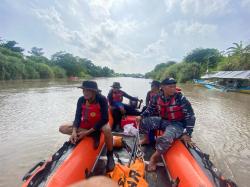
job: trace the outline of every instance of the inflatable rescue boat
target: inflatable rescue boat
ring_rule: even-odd
[[[179,140],[175,141],[172,146],[165,155],[162,156],[162,161],[157,164],[157,168],[155,172],[147,172],[144,167],[148,162],[150,157],[154,151],[154,146],[143,146],[138,145],[139,135],[131,136],[127,136],[122,133],[114,133],[114,136],[121,137],[124,146],[114,150],[114,156],[117,163],[114,173],[118,168],[128,171],[131,185],[141,187],[139,186],[162,187],[174,186],[183,187],[233,187],[237,185],[229,180],[224,179],[220,172],[214,167],[213,163],[209,160],[209,156],[201,151],[198,147],[191,148],[186,146]],[[23,187],[43,186],[52,187],[64,187],[92,176],[99,175],[107,175],[105,169],[105,163],[106,163],[104,138],[101,134],[100,146],[95,151],[93,148],[93,139],[88,137],[82,140],[77,145],[73,145],[67,142],[47,161],[41,161],[28,172],[23,178],[24,182]],[[128,116],[122,120],[123,127],[134,122],[135,125],[135,116]],[[124,174],[123,183],[120,178],[114,177],[115,173],[109,175],[110,177],[118,182],[119,186],[127,186],[124,181],[127,174]],[[140,167],[143,171],[136,173],[137,171],[133,168],[137,162],[141,163]],[[110,124],[112,124],[112,119],[110,115]],[[142,178],[143,182],[138,179]],[[135,171],[134,173],[130,171]]]

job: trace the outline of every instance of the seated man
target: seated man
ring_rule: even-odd
[[[141,112],[142,113],[144,112],[152,101],[153,97],[157,95],[160,91],[160,82],[155,80],[154,79],[151,83],[151,90],[147,92],[146,99],[146,106],[144,106]],[[145,137],[145,139],[141,140],[140,143],[142,145],[150,143],[155,143],[155,131],[153,130],[149,132],[148,136]],[[156,116],[160,115],[158,113],[158,109],[156,109],[154,113],[153,112],[152,116]]]
[[[92,81],[83,81],[82,86],[77,87],[83,89],[83,95],[78,100],[76,112],[75,117],[73,124],[68,124],[60,126],[59,130],[61,133],[71,135],[70,141],[74,144],[86,136],[91,135],[94,139],[94,149],[98,148],[100,139],[100,131],[104,132],[105,141],[107,148],[107,165],[106,167],[107,171],[113,171],[115,164],[113,156],[113,138],[110,127],[108,123],[108,105],[105,96],[101,95],[96,82]]]
[[[143,113],[152,101],[153,97],[159,93],[160,91],[160,82],[155,80],[154,79],[151,83],[151,90],[147,92],[146,99],[146,106],[143,107],[142,112]],[[158,115],[158,113],[157,108],[154,115]]]
[[[112,114],[114,119],[114,123],[113,127],[115,131],[120,131],[120,127],[122,116],[126,114],[129,115],[138,115],[141,113],[132,107],[126,104],[122,103],[124,97],[128,98],[128,99],[137,101],[138,99],[138,98],[130,96],[125,92],[119,89],[121,88],[121,87],[119,82],[114,82],[112,86],[111,86],[112,88],[109,93],[108,96],[108,100],[112,110]]]
[[[163,130],[164,134],[156,139],[156,150],[151,157],[148,167],[148,171],[152,171],[156,170],[156,165],[158,158],[168,150],[175,139],[182,137],[184,142],[192,146],[191,136],[195,122],[195,118],[193,110],[190,103],[182,93],[176,91],[176,81],[172,78],[167,78],[161,82],[162,92],[155,96],[150,104],[146,110],[137,118],[137,122],[140,122],[140,133],[144,134],[148,134],[152,130]],[[150,117],[157,107],[159,110],[160,117],[156,116]],[[185,128],[186,130],[186,134],[182,135]]]

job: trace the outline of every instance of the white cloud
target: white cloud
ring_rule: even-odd
[[[74,35],[74,33],[70,33],[68,29],[65,26],[60,14],[58,12],[54,7],[50,7],[52,8],[44,9],[33,9],[33,11],[39,19],[40,19],[45,23],[48,28],[60,37],[66,41],[67,41],[71,40]]]
[[[197,22],[190,21],[192,22],[186,21],[176,21],[178,22],[174,23],[174,31],[173,31],[175,35],[187,35],[202,36],[206,36],[212,33],[215,33],[217,29],[217,26],[212,24],[204,24]]]
[[[250,0],[241,0],[241,3],[242,7],[246,8],[250,8]]]
[[[177,4],[179,3],[179,0],[164,0],[164,1],[166,8],[167,13],[168,12],[172,10],[176,5]]]
[[[148,56],[159,56],[163,55],[164,49],[167,43],[167,41],[168,33],[163,29],[162,28],[159,39],[158,40],[147,45],[147,46],[144,50],[144,54]]]
[[[248,28],[246,23],[243,27],[242,22],[246,20],[248,15],[246,11],[241,16],[235,16],[234,12],[241,15],[239,11],[244,10],[248,7],[250,0],[242,0],[236,3],[231,0],[164,0],[160,3],[152,5],[150,1],[128,0],[65,0],[43,1],[35,0],[26,4],[8,3],[9,7],[14,7],[13,12],[17,13],[16,8],[21,12],[29,8],[34,11],[25,11],[29,13],[27,20],[34,21],[39,24],[38,37],[43,36],[49,38],[43,47],[51,53],[61,50],[67,51],[81,57],[89,58],[97,65],[108,66],[118,72],[124,72],[132,70],[134,72],[142,69],[147,71],[155,65],[172,59],[181,60],[184,55],[192,49],[198,47],[218,47],[227,46],[229,40],[243,40],[247,34]],[[50,45],[50,39],[55,44],[52,48]],[[35,39],[33,37],[30,43],[34,43]],[[8,29],[8,23],[4,26]],[[165,7],[161,5],[164,1]],[[246,33],[239,36],[241,32]],[[25,20],[24,16],[21,20]],[[237,30],[237,34],[233,35]]]
[[[117,66],[124,64],[134,63],[138,55],[128,48],[124,48],[125,44],[121,44],[120,38],[133,32],[137,29],[139,24],[133,20],[124,19],[120,21],[114,21],[106,14],[106,18],[102,20],[99,19],[97,20],[98,24],[89,23],[85,22],[79,23],[81,25],[80,29],[76,29],[65,26],[67,25],[62,13],[56,7],[52,7],[47,9],[33,9],[33,11],[38,18],[45,24],[50,31],[69,45],[75,48],[80,56],[89,58],[99,65],[103,66],[109,64],[112,69],[112,65],[117,68],[116,70],[124,71]],[[90,10],[90,13],[92,16],[91,12],[96,11],[96,8]],[[57,3],[57,6],[60,10],[60,4]],[[72,5],[75,6],[76,4]]]
[[[168,40],[169,34],[163,29],[161,29],[160,35],[158,39],[154,42],[151,43],[147,45],[143,51],[144,58],[153,59],[153,62],[154,64],[166,62],[168,60],[170,60],[170,56],[168,54],[168,48],[170,48],[170,46],[168,44]]]
[[[203,16],[217,15],[226,14],[230,12],[231,10],[229,6],[229,4],[231,0],[164,0],[166,8],[166,11],[169,12],[173,10],[176,8],[180,9],[181,12],[186,15]]]

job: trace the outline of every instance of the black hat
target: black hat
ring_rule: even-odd
[[[160,87],[160,82],[155,80],[154,79],[151,83],[151,86]]]
[[[96,82],[94,81],[83,81],[82,84],[82,86],[80,86],[77,88],[86,89],[92,90],[97,92],[101,92],[101,90],[99,90]]]
[[[110,87],[117,88],[123,88],[121,87],[119,82],[113,82],[113,85]]]
[[[164,79],[161,83],[161,85],[169,85],[176,84],[177,83],[175,79],[173,78],[168,78]]]

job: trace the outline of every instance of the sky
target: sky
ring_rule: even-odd
[[[35,46],[43,49],[45,56],[49,57],[53,54],[59,51],[65,51],[77,56],[90,59],[96,65],[107,66],[115,70],[115,72],[134,73],[144,73],[152,70],[157,64],[166,62],[170,60],[181,61],[192,50],[196,48],[217,48],[220,52],[232,46],[233,42],[238,42],[242,41],[245,45],[250,43],[250,0],[133,0],[31,0],[0,0],[0,37],[5,40],[14,40],[18,42],[20,47],[25,49],[25,53]]]

